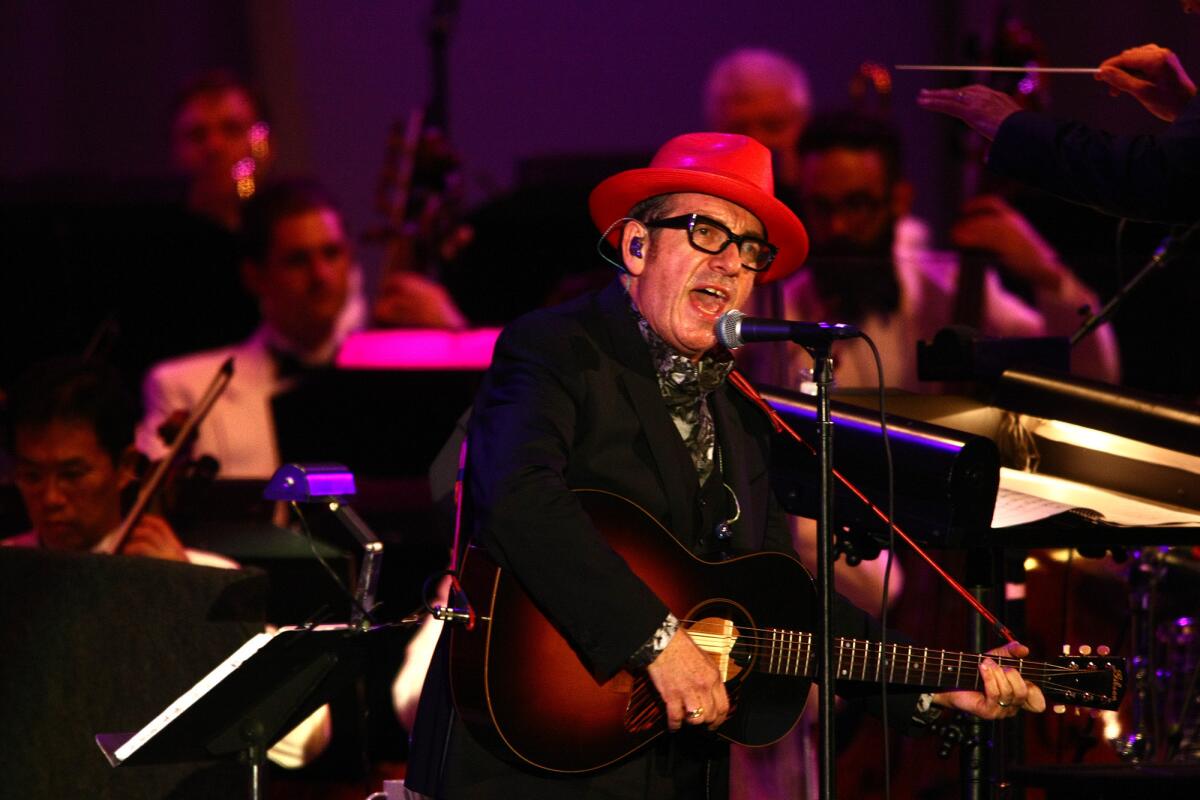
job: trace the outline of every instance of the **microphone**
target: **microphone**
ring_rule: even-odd
[[[826,345],[833,341],[858,337],[861,333],[858,327],[846,323],[806,322],[747,317],[742,311],[734,309],[723,314],[715,324],[716,337],[721,344],[730,349],[736,349],[750,342],[773,341],[789,341],[805,346],[815,346]]]

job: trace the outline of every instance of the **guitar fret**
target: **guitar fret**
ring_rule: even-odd
[[[786,658],[783,667],[785,674],[791,674],[792,664],[792,658],[795,653],[794,632],[788,631],[786,634]]]
[[[924,647],[924,656],[921,665],[921,685],[925,684],[926,665],[928,660],[928,647]]]
[[[961,688],[961,682],[963,666],[964,653],[960,651],[957,653],[958,657],[958,662],[957,673],[955,681],[955,688]]]
[[[839,639],[838,655],[838,659],[834,675],[839,675],[841,671],[841,666],[842,656],[844,649],[844,643]],[[826,671],[828,674],[827,665],[826,664]],[[828,675],[826,675],[826,679],[828,679]]]
[[[912,664],[912,647],[911,643],[908,647],[907,662],[906,661],[904,683],[909,684],[910,682],[910,671]]]
[[[939,673],[939,681],[938,685],[941,686],[942,675],[944,671],[945,650],[940,650],[939,665],[938,671]]]
[[[810,661],[813,644],[813,638],[811,634],[808,635],[809,645],[805,652],[804,675],[810,675]]]
[[[776,671],[775,664],[777,649],[778,634],[777,630],[772,628],[770,630],[770,638],[767,671],[770,674],[775,674]]]
[[[981,669],[982,661],[985,656],[981,654],[977,656],[978,661],[976,671],[975,680],[975,684],[974,688],[979,690],[979,685],[981,678]]]
[[[866,680],[866,672],[870,658],[870,642],[864,642],[864,650],[860,672],[860,680]]]
[[[895,662],[896,660],[898,649],[898,644],[893,643],[893,655],[890,663],[889,680],[890,683],[894,683]]]

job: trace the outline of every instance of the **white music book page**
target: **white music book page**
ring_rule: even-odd
[[[1114,525],[1135,526],[1200,526],[1200,513],[1183,508],[1161,504],[1081,483],[1047,475],[1001,468],[1000,485],[991,527],[1002,528],[1038,521],[1064,512],[1073,511]]]
[[[263,633],[256,634],[187,691],[168,706],[155,718],[113,752],[118,761],[125,761],[146,743],[208,692],[236,670],[254,654],[260,650],[279,633]]]

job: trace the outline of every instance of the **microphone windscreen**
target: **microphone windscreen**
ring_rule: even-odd
[[[732,309],[722,314],[715,324],[715,334],[719,342],[728,349],[736,349],[744,345],[738,329],[740,321],[747,315],[736,309]]]

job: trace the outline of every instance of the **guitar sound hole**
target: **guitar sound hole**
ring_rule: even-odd
[[[755,655],[756,638],[751,620],[743,609],[727,601],[713,600],[696,607],[688,616],[691,621],[688,626],[689,633],[700,648],[716,660],[724,678],[728,680],[735,678],[751,664]]]

